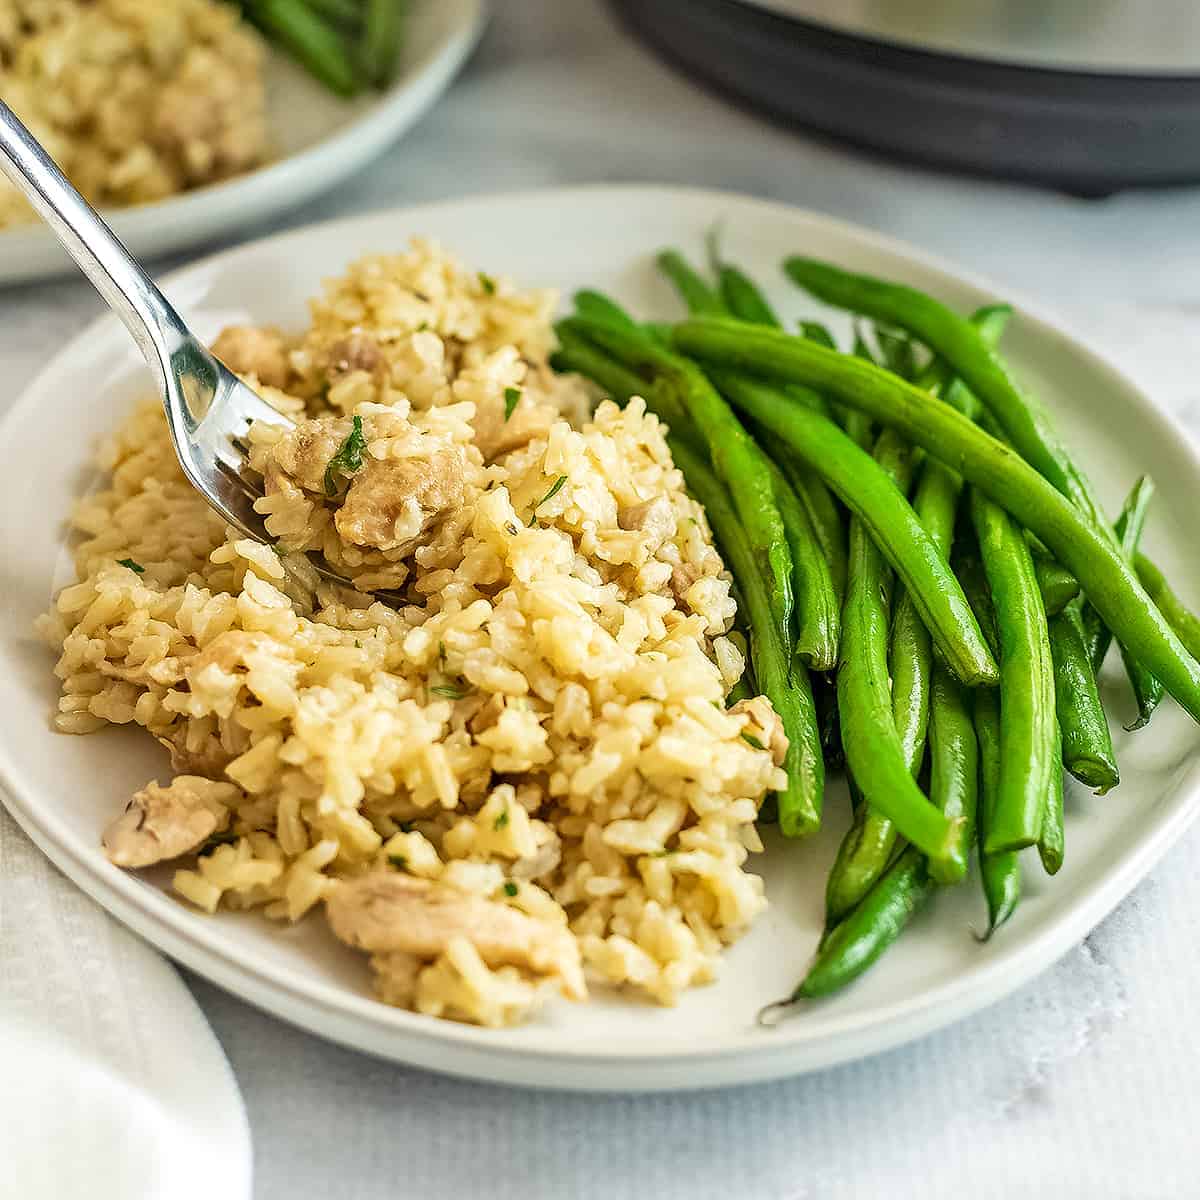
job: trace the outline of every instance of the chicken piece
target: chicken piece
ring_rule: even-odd
[[[374,374],[386,364],[381,348],[375,339],[365,334],[352,332],[332,343],[327,349],[325,371],[327,379],[332,382],[344,375],[356,371]]]
[[[621,511],[618,516],[618,523],[621,529],[645,533],[651,541],[651,553],[676,534],[677,525],[674,508],[668,496],[660,495],[642,503],[630,507]]]
[[[370,965],[375,975],[375,990],[380,999],[387,1004],[403,1008],[411,1008],[416,994],[418,975],[425,964],[420,958],[405,952],[397,951],[372,955]]]
[[[789,740],[785,732],[783,722],[766,697],[760,696],[739,701],[728,709],[730,715],[743,715],[749,717],[751,726],[762,732],[761,740],[765,748],[771,752],[776,765],[782,765],[789,747]]]
[[[165,788],[153,781],[134,795],[124,811],[104,832],[102,841],[110,861],[120,867],[141,868],[178,857],[198,848],[208,837],[228,826],[231,807],[242,794],[234,784],[217,782],[197,776],[182,775],[177,777]]]
[[[291,371],[283,336],[278,330],[248,326],[229,326],[223,329],[211,346],[212,352],[236,373],[255,376],[260,383],[283,390],[288,383]]]
[[[486,463],[524,445],[534,439],[546,436],[559,414],[551,407],[535,403],[523,393],[509,417],[505,418],[506,400],[501,397],[490,398],[476,403],[476,412],[473,420],[474,440]]]
[[[465,457],[461,448],[452,446],[433,451],[428,457],[381,460],[369,459],[352,481],[344,502],[334,516],[335,528],[344,540],[355,545],[406,553],[418,544],[422,536],[463,501],[465,489]]]
[[[424,961],[435,960],[455,937],[467,938],[490,967],[514,965],[559,978],[564,995],[576,1000],[587,997],[578,946],[569,930],[533,918],[505,904],[490,901],[445,885],[393,872],[376,872],[338,885],[326,899],[326,914],[335,935],[347,944],[378,956],[401,952]]]
[[[169,735],[156,739],[168,752],[172,770],[183,775],[196,775],[211,779],[219,777],[236,755],[224,749],[216,738],[209,738],[202,749],[197,751],[186,748],[187,726],[177,726]]]
[[[264,474],[270,491],[285,490],[285,481],[279,478],[279,472],[308,491],[324,494],[326,469],[345,441],[345,434],[339,432],[338,418],[319,418],[314,420],[301,422],[279,439],[271,449],[271,459]]]

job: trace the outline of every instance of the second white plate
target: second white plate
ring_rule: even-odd
[[[268,134],[275,152],[272,160],[252,172],[152,204],[104,212],[105,217],[135,256],[145,259],[193,246],[249,223],[295,207],[329,189],[373,160],[423,115],[451,83],[478,40],[486,20],[485,0],[416,0],[406,19],[402,63],[397,79],[388,90],[346,100],[329,92],[280,51],[269,49],[266,67]],[[72,272],[77,269],[51,232],[39,223],[0,231],[0,285]]]
[[[1066,866],[1049,881],[1031,861],[1021,908],[1004,933],[983,947],[971,935],[984,919],[975,881],[940,895],[861,983],[769,1032],[754,1026],[756,1011],[794,986],[820,935],[823,883],[848,810],[839,789],[827,798],[828,828],[811,844],[772,844],[761,863],[772,908],[728,956],[720,982],[693,992],[673,1011],[606,996],[581,1007],[561,1004],[527,1027],[491,1032],[389,1009],[371,998],[366,961],[335,943],[318,918],[284,931],[255,916],[201,916],[169,896],[164,877],[131,876],[107,864],[99,848],[100,830],[136,787],[164,766],[151,740],[128,728],[77,739],[51,733],[47,720],[57,696],[50,653],[31,636],[31,624],[70,571],[61,528],[72,499],[91,483],[90,450],[149,381],[125,332],[111,318],[96,325],[56,357],[0,427],[0,542],[5,551],[0,617],[0,768],[14,816],[66,874],[148,941],[254,1004],[327,1037],[415,1065],[500,1081],[561,1088],[639,1090],[718,1085],[789,1075],[862,1056],[944,1026],[1015,989],[1075,943],[1120,900],[1179,835],[1196,809],[1200,746],[1195,725],[1171,702],[1137,735],[1116,734],[1124,782],[1104,799],[1070,787]],[[780,279],[779,262],[788,253],[820,255],[857,270],[903,279],[969,311],[998,293],[907,247],[819,215],[721,193],[620,187],[536,192],[407,209],[307,229],[246,246],[197,264],[167,279],[167,290],[204,337],[241,318],[298,328],[305,319],[305,298],[358,254],[397,248],[413,233],[435,236],[475,268],[510,275],[522,284],[608,289],[640,314],[671,315],[677,303],[653,267],[653,252],[672,244],[698,255],[706,232],[720,220],[729,253],[766,284],[779,312],[790,319],[812,308]],[[1185,597],[1200,599],[1200,565],[1192,549],[1200,463],[1177,427],[1099,356],[1038,317],[1035,307],[1008,294],[1019,306],[1003,345],[1017,372],[1047,403],[1113,509],[1138,473],[1151,469],[1160,488],[1146,543]]]

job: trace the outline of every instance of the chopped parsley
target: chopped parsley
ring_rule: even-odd
[[[518,895],[519,889],[518,885],[514,882],[510,881],[506,881],[503,886],[504,894],[509,897],[515,897]]]
[[[543,497],[534,505],[529,522],[530,526],[536,521],[537,510],[551,499],[560,491],[567,481],[568,477],[564,474],[557,477]]]
[[[131,570],[140,575],[145,572],[145,567],[130,558],[118,560],[118,564]]]
[[[422,321],[416,328],[416,332],[421,332],[429,330],[429,325],[428,321]]]
[[[479,282],[485,294],[490,295],[495,295],[497,286],[493,277],[483,272],[479,272],[478,277]]]
[[[397,869],[403,871],[407,869],[407,860],[404,855],[394,854],[388,855],[388,862]]]
[[[504,417],[506,423],[511,417],[522,397],[522,390],[515,387],[506,387],[504,391],[505,406]]]
[[[499,831],[505,828],[509,825],[510,819],[509,811],[506,807],[495,819],[493,823],[493,831]]]
[[[339,489],[338,476],[352,476],[363,468],[363,452],[366,447],[361,415],[354,415],[352,422],[352,430],[327,464],[324,476],[324,487],[327,496],[336,496]]]
[[[452,700],[459,700],[464,698],[469,693],[465,690],[452,684],[439,684],[432,686],[429,690],[434,694]]]
[[[446,649],[444,641],[438,641],[438,658],[439,662],[444,663],[446,659]]]
[[[742,739],[753,748],[761,751],[765,751],[766,747],[761,740],[748,732],[743,731],[740,735]]]
[[[409,820],[399,822],[399,830],[403,833],[410,833],[414,831],[416,822]]]

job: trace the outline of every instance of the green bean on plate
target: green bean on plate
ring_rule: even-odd
[[[983,941],[1012,926],[1028,871],[1054,876],[1067,859],[1074,779],[1102,794],[1118,787],[1120,774],[1098,674],[1108,644],[1118,642],[1142,726],[1166,694],[1200,722],[1200,622],[1140,547],[1154,486],[1138,480],[1118,521],[1110,525],[1094,490],[1041,401],[1022,384],[1004,358],[1002,336],[1012,310],[1000,303],[964,315],[902,283],[869,278],[811,258],[787,258],[784,275],[823,304],[849,311],[860,323],[841,349],[822,309],[787,315],[713,236],[709,238],[706,272],[673,247],[657,255],[657,266],[682,300],[688,316],[665,324],[661,314],[630,314],[601,292],[578,292],[573,315],[560,323],[555,367],[585,375],[620,404],[639,393],[668,426],[675,463],[707,516],[736,588],[755,682],[775,707],[789,738],[788,785],[771,806],[788,837],[808,836],[822,823],[824,776],[845,767],[853,803],[846,832],[827,880],[825,934],[791,995],[762,1013],[766,1024],[849,985],[882,957],[933,894],[974,884],[988,913]]]

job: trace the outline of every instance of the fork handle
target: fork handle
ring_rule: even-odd
[[[165,391],[172,356],[193,339],[183,320],[109,227],[68,180],[34,136],[5,103],[0,100],[0,170],[36,209],[99,293],[127,327],[151,367],[161,374]]]

